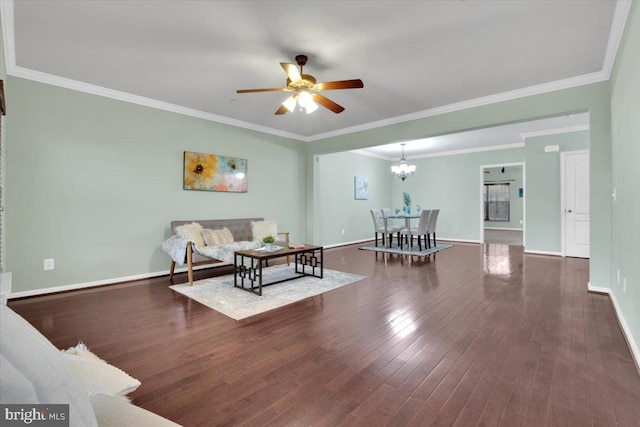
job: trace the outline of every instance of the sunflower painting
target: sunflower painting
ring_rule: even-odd
[[[232,157],[184,151],[184,160],[183,187],[186,190],[214,191],[219,192],[247,192],[247,160]]]

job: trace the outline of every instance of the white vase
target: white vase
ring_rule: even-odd
[[[265,243],[265,250],[271,252],[273,249],[273,244],[271,243]]]

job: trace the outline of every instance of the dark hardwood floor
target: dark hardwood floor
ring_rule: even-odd
[[[608,296],[587,293],[588,260],[527,255],[518,246],[457,244],[452,248],[410,265],[396,257],[385,263],[382,257],[350,246],[325,250],[325,267],[368,276],[363,281],[239,322],[170,290],[168,277],[14,301],[8,304],[38,328],[59,348],[69,347],[81,340],[96,354],[141,380],[142,386],[132,394],[134,403],[186,426],[213,425],[326,426],[501,426],[640,426],[640,379]],[[225,267],[196,273],[196,279],[231,271]],[[183,273],[175,278],[176,283],[187,281]]]

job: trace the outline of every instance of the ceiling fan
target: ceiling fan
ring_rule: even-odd
[[[275,112],[276,116],[284,114],[288,111],[293,112],[297,105],[309,114],[317,109],[319,104],[332,111],[337,114],[342,112],[345,108],[324,96],[318,93],[319,91],[362,88],[364,87],[362,80],[358,79],[316,83],[316,78],[311,75],[303,73],[303,68],[308,59],[306,55],[299,55],[294,58],[301,69],[298,70],[295,64],[281,62],[280,64],[287,75],[286,87],[280,88],[244,89],[237,90],[237,93],[272,92],[294,92]]]

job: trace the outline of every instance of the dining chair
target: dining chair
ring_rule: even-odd
[[[440,209],[433,209],[429,218],[427,229],[427,234],[426,238],[430,248],[430,235],[433,235],[433,247],[437,247],[436,236],[436,230],[437,220],[439,213]]]
[[[374,226],[375,246],[378,247],[378,234],[381,233],[382,235],[382,241],[383,247],[385,244],[385,235],[384,220],[382,215],[382,211],[379,209],[372,209],[370,210]]]
[[[417,227],[413,227],[410,229],[411,241],[406,241],[408,242],[410,249],[413,245],[413,238],[417,237],[418,241],[419,249],[422,250],[422,238],[424,235],[425,249],[426,249],[428,245],[427,229],[428,227],[431,211],[432,210],[422,210]],[[405,229],[401,231],[402,239],[403,240],[408,239],[409,234],[409,230]],[[402,240],[401,242],[401,249],[402,247]]]
[[[391,214],[391,210],[388,208],[382,208],[381,211],[383,218],[383,228],[384,226],[384,221],[387,220],[387,229],[390,247],[393,242],[393,234],[396,234],[399,246],[401,244],[400,239],[401,237],[400,232],[407,228],[404,226],[394,225],[389,223],[389,217]]]

